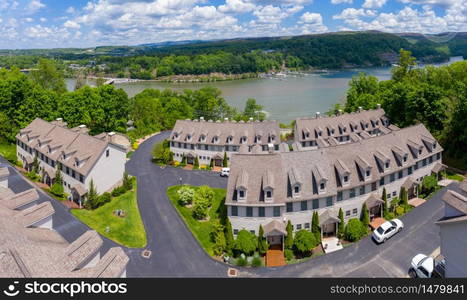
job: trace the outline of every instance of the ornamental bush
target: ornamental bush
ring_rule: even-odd
[[[316,238],[314,234],[306,230],[302,229],[295,234],[294,242],[294,246],[296,250],[297,251],[303,255],[309,255],[312,249],[319,243]]]
[[[185,185],[184,184],[177,192],[177,193],[179,197],[179,201],[180,205],[184,206],[192,203],[195,193],[194,189],[191,188]]]
[[[249,255],[253,254],[254,250],[255,252],[257,248],[257,237],[248,231],[243,229],[244,230],[240,230],[235,241],[234,240],[234,244],[233,251],[234,249],[236,255],[238,255],[242,253],[248,256]]]
[[[192,211],[193,217],[198,220],[201,220],[206,218],[208,214],[209,206],[209,204],[206,199],[202,198],[200,198],[195,200],[194,205]]]
[[[262,265],[262,261],[260,257],[254,257],[251,263],[251,266],[254,267],[261,267]]]
[[[57,183],[54,183],[51,188],[50,191],[52,194],[58,197],[62,197],[64,193],[64,188],[61,184]]]
[[[208,207],[210,207],[212,203],[214,196],[214,191],[208,186],[205,185],[198,188],[194,195],[194,199],[195,203],[201,199],[205,200],[206,202]]]
[[[284,253],[286,260],[290,261],[291,260],[294,258],[294,255],[292,250],[290,249],[285,249]]]
[[[359,240],[367,234],[367,229],[365,226],[359,219],[354,218],[349,220],[345,228],[345,239],[351,242],[354,242]]]

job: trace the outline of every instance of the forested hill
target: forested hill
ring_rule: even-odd
[[[393,34],[371,31],[369,32],[345,32],[285,37],[249,38],[214,41],[189,41],[116,47],[112,46],[85,49],[18,50],[14,51],[0,50],[0,67],[8,67],[15,65],[22,67],[30,67],[36,63],[39,57],[54,57],[66,62],[65,64],[73,63],[88,67],[90,62],[94,65],[104,65],[104,75],[111,75],[144,79],[175,75],[197,75],[217,72],[229,74],[256,73],[279,70],[285,67],[291,69],[315,69],[389,65],[397,60],[398,51],[402,48],[410,51],[421,62],[439,62],[447,60],[451,56],[467,56],[467,33],[448,34],[444,36],[428,38],[420,34]]]

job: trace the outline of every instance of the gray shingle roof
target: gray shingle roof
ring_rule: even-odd
[[[8,168],[2,168],[4,167],[0,168],[0,179],[3,179],[9,176],[9,172]]]
[[[419,124],[386,134],[357,142],[308,151],[277,152],[272,154],[262,154],[258,155],[246,154],[236,154],[231,157],[231,166],[226,203],[237,203],[237,199],[233,199],[239,173],[248,178],[247,204],[256,204],[263,203],[261,193],[262,177],[265,172],[270,171],[274,179],[274,204],[282,204],[286,201],[297,201],[336,195],[339,190],[360,186],[363,184],[363,180],[359,174],[358,163],[371,168],[370,177],[365,183],[366,184],[379,180],[383,173],[378,169],[375,155],[377,151],[391,160],[389,168],[384,171],[384,175],[398,171],[414,164],[414,162],[442,151],[440,146],[431,152],[425,149],[422,154],[416,158],[412,155],[408,155],[406,164],[396,164],[396,158],[392,150],[395,146],[403,152],[408,152],[408,140],[421,141],[421,135],[432,136],[422,124]],[[291,188],[288,184],[291,172],[304,183],[298,196],[291,198]],[[313,186],[313,174],[319,174],[328,180],[325,187],[325,193],[317,194]],[[347,183],[343,188],[336,177],[336,169],[348,170],[350,174]]]

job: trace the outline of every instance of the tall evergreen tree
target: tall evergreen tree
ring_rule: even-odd
[[[232,251],[234,244],[234,238],[233,233],[232,226],[228,217],[226,218],[225,219],[225,224],[224,231],[226,243],[226,251],[229,255],[233,252]]]
[[[87,197],[85,203],[85,208],[88,209],[93,209],[98,206],[97,205],[98,196],[96,188],[94,183],[92,179],[91,180],[89,186],[89,191],[88,189]]]
[[[386,218],[387,218],[388,213],[387,196],[386,190],[384,186],[383,188],[382,196],[383,204],[383,217]]]
[[[228,167],[228,161],[227,154],[228,153],[224,152],[223,165],[223,167]]]
[[[405,206],[409,205],[408,204],[408,195],[407,190],[403,187],[401,187],[400,194],[401,204]]]
[[[365,227],[366,228],[368,228],[370,221],[369,215],[369,211],[367,207],[366,203],[363,203],[361,211],[361,215],[360,219]]]
[[[285,239],[284,245],[285,249],[287,249],[291,250],[293,246],[294,237],[293,236],[293,227],[290,220],[288,220],[286,227],[287,235]]]
[[[56,169],[55,176],[55,180],[54,182],[60,185],[63,185],[63,181],[60,169],[61,169],[61,167],[60,163],[58,163]]]
[[[321,230],[319,224],[319,216],[317,211],[313,212],[313,213],[311,225],[311,231],[314,235],[316,240],[319,242],[321,242]]]
[[[268,243],[264,236],[264,230],[261,224],[259,228],[258,241],[258,252],[262,255],[266,254],[267,251],[269,247]]]
[[[338,238],[342,239],[344,236],[345,231],[345,227],[344,214],[342,208],[340,208],[339,211],[338,217],[339,217],[338,234]]]

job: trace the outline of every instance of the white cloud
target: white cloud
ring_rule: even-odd
[[[63,24],[65,28],[74,29],[80,29],[81,26],[76,22],[74,21],[69,20],[67,21]]]
[[[345,20],[350,19],[355,19],[361,17],[372,17],[376,16],[376,12],[373,10],[366,10],[362,8],[358,9],[352,8],[346,8],[339,15],[335,15],[334,14],[333,19],[341,19]]]
[[[315,33],[328,31],[328,29],[323,23],[323,19],[321,15],[322,14],[317,13],[305,12],[300,18],[299,23],[302,24],[302,34]]]
[[[331,0],[331,3],[334,4],[340,4],[344,3],[351,4],[353,3],[353,0]]]
[[[365,0],[364,4],[362,6],[363,8],[372,9],[380,8],[388,1],[386,0]]]
[[[41,17],[39,20],[42,22],[46,22],[47,20],[47,18]]]
[[[226,2],[224,5],[220,5],[218,8],[220,12],[227,13],[244,13],[249,12],[255,9],[256,5],[252,3],[246,1],[240,0],[226,0]]]
[[[33,14],[40,10],[41,9],[47,6],[44,4],[39,0],[31,0],[27,6],[26,5],[25,13],[28,14]]]
[[[283,22],[281,21],[290,15],[282,9],[280,7],[271,5],[267,5],[267,6],[260,7],[259,9],[253,12],[253,16],[254,15],[258,18],[258,22],[261,23],[268,23],[277,24]]]
[[[72,14],[76,13],[76,9],[72,6],[68,7],[66,11],[68,14]]]

